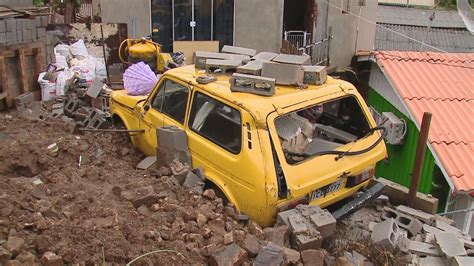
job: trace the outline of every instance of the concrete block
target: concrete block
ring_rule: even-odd
[[[317,229],[320,233],[323,239],[329,237],[333,235],[336,229],[336,219],[332,216],[330,212],[326,210],[322,210],[324,211],[319,212],[316,214],[311,215],[310,218],[311,222],[315,225],[316,231]]]
[[[446,232],[452,232],[456,234],[457,236],[462,237],[463,235],[462,231],[461,230],[446,223],[440,220],[436,220],[434,226],[439,229]]]
[[[6,31],[6,20],[0,20],[0,33],[5,33]]]
[[[164,127],[160,127],[156,129],[157,138],[158,142],[158,147],[164,148],[169,150],[184,151],[188,151],[188,147],[187,136],[185,131],[177,127],[173,126],[166,126]]]
[[[240,47],[234,46],[224,45],[221,51],[222,51],[222,53],[238,54],[250,56],[255,56],[256,54],[256,50],[254,49]]]
[[[215,71],[220,69],[222,73],[226,73],[229,71],[236,72],[238,67],[242,65],[242,61],[238,60],[232,60],[212,59],[206,59],[206,63],[205,70],[206,68],[206,73],[214,73]]]
[[[7,43],[7,33],[3,32],[0,32],[0,44],[4,44]]]
[[[37,32],[35,27],[31,29],[31,38],[33,41],[37,39]]]
[[[438,256],[440,255],[438,248],[435,245],[427,243],[416,241],[409,241],[409,245],[408,250],[412,253],[418,254],[419,255]]]
[[[289,217],[297,215],[299,215],[299,213],[294,209],[290,209],[292,210],[288,210],[278,213],[277,216],[277,220],[275,226],[282,225],[289,225]]]
[[[433,234],[445,232],[435,227],[431,226],[427,224],[424,224],[423,226],[423,230],[425,233],[429,233],[435,235]]]
[[[5,22],[5,26],[6,32],[11,32],[15,31],[16,33],[17,29],[17,23],[15,19],[6,19]]]
[[[191,155],[189,151],[182,151],[166,149],[166,148],[157,147],[156,153],[157,161],[157,167],[166,166],[167,166],[173,162],[173,160],[177,160],[183,163],[188,163],[186,164],[191,165]]]
[[[231,60],[232,58],[230,54],[219,53],[213,52],[200,51],[196,51],[193,56],[194,60],[195,68],[200,69],[205,69],[206,65],[206,60],[209,59]]]
[[[135,167],[138,169],[145,170],[149,168],[155,164],[157,160],[156,156],[149,156],[145,158]]]
[[[304,84],[316,85],[320,85],[324,84],[327,78],[326,66],[303,66],[304,76]]]
[[[381,183],[385,185],[383,192],[383,194],[387,195],[390,199],[391,203],[394,205],[401,205],[406,203],[406,199],[408,195],[408,191],[409,189],[403,186],[389,180],[382,178],[378,178],[370,180],[372,186],[375,183]],[[435,214],[437,212],[438,204],[438,199],[428,195],[418,192],[415,199],[414,208],[423,211],[427,213]]]
[[[467,254],[462,241],[458,239],[458,237],[455,233],[451,232],[444,232],[442,233],[436,233],[435,236],[436,242],[443,255],[447,258],[450,259],[456,256],[466,256]]]
[[[296,248],[297,250],[301,251],[309,249],[319,249],[321,246],[322,242],[322,238],[319,232],[316,232],[311,235],[312,236],[303,234],[292,236],[292,246]]]
[[[431,224],[430,225],[434,222],[434,215],[415,209],[404,205],[400,205],[396,207],[396,210],[407,215],[413,216],[414,217],[427,224]]]
[[[28,108],[28,105],[34,101],[34,96],[32,92],[29,92],[18,95],[19,96],[15,97],[14,102],[17,109],[17,110],[24,109]]]
[[[48,24],[49,16],[41,16],[41,25],[42,27],[46,27]]]
[[[269,242],[258,254],[253,264],[255,266],[278,265],[282,265],[284,260],[283,255],[283,248],[272,242]]]
[[[252,57],[253,60],[255,60],[270,61],[279,55],[277,53],[265,52],[260,52]]]
[[[268,78],[244,74],[234,73],[230,80],[231,85],[230,88],[232,92],[245,92],[265,96],[272,96],[275,92],[275,78]]]
[[[308,228],[303,218],[298,213],[297,215],[291,216],[288,218],[290,229],[292,233],[297,235],[299,234],[306,233],[308,232]]]
[[[262,68],[262,76],[264,77],[275,78],[277,84],[288,85],[297,85],[303,84],[304,74],[302,67],[298,65],[286,64],[281,64],[269,62],[264,62]]]
[[[399,228],[396,222],[393,218],[389,218],[391,219],[388,219],[383,222],[379,223],[375,226],[373,231],[371,235],[371,239],[376,243],[378,243],[383,246],[390,247],[394,247],[399,235]]]
[[[451,264],[453,266],[470,266],[474,265],[474,257],[462,256],[455,256],[451,261],[450,265]]]
[[[36,21],[32,19],[26,19],[26,28],[30,30],[32,30],[36,28]]]
[[[19,43],[23,42],[23,36],[22,31],[17,31],[17,42]]]
[[[310,65],[311,63],[311,57],[308,55],[299,55],[283,54],[279,54],[279,55],[272,59],[272,61],[280,63],[288,64],[301,65]]]
[[[445,260],[440,257],[420,257],[418,260],[420,266],[446,266]]]
[[[22,32],[23,36],[23,40],[24,42],[28,42],[32,41],[32,39],[31,30],[25,29],[23,29]]]
[[[16,32],[16,31],[14,32],[7,32],[6,35],[6,42],[10,44],[12,44],[17,43]]]
[[[399,227],[400,227],[408,231],[412,236],[416,236],[422,229],[423,227],[423,223],[422,223],[417,219],[394,210],[387,207],[384,207],[382,215],[382,219],[387,219],[391,218],[395,219],[395,220]]]
[[[100,79],[96,78],[95,78],[92,83],[90,87],[87,90],[87,95],[92,98],[96,98],[100,93],[102,90],[104,84],[103,83]]]
[[[204,185],[203,180],[201,179],[191,171],[189,171],[188,174],[187,174],[183,184],[183,187],[188,188],[192,188],[196,186]]]
[[[37,28],[37,37],[40,38],[45,37],[46,35],[46,28]]]
[[[253,60],[242,66],[237,67],[237,73],[252,75],[259,76],[261,75],[261,73],[263,65],[263,61],[257,60]]]

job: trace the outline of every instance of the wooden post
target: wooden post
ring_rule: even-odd
[[[19,49],[18,52],[18,57],[19,71],[20,83],[22,87],[20,91],[21,91],[21,93],[30,91],[28,80],[28,78],[26,70],[26,65],[25,50],[23,49]]]
[[[1,100],[3,104],[3,108],[7,111],[9,110],[9,104],[7,100],[7,98],[9,95],[9,91],[8,78],[6,66],[5,62],[5,58],[2,53],[0,56],[0,88],[2,91],[2,98]]]
[[[407,199],[407,205],[414,207],[415,200],[419,185],[420,178],[426,149],[428,137],[429,130],[432,116],[432,114],[428,112],[424,112],[421,125],[419,138],[418,140],[415,159],[411,180],[409,191]]]

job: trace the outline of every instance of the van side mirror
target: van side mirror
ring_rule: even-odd
[[[146,104],[143,108],[146,113],[150,108],[150,105]]]

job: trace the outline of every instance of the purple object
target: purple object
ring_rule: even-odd
[[[147,95],[152,91],[158,80],[157,76],[151,69],[148,65],[143,62],[138,63],[134,64],[127,68],[124,73],[123,77],[124,83],[124,87],[127,92],[127,94],[135,96],[142,95]]]

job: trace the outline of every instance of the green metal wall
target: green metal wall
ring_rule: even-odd
[[[371,106],[380,113],[385,112],[392,112],[400,118],[403,118],[407,123],[408,128],[403,145],[391,145],[387,144],[388,160],[379,162],[376,168],[376,176],[383,177],[405,186],[409,187],[416,152],[416,148],[419,135],[419,131],[413,122],[373,89],[368,89],[367,101],[369,106]],[[433,172],[435,165],[435,160],[431,151],[427,148],[422,170],[419,191],[428,194],[432,193]]]

